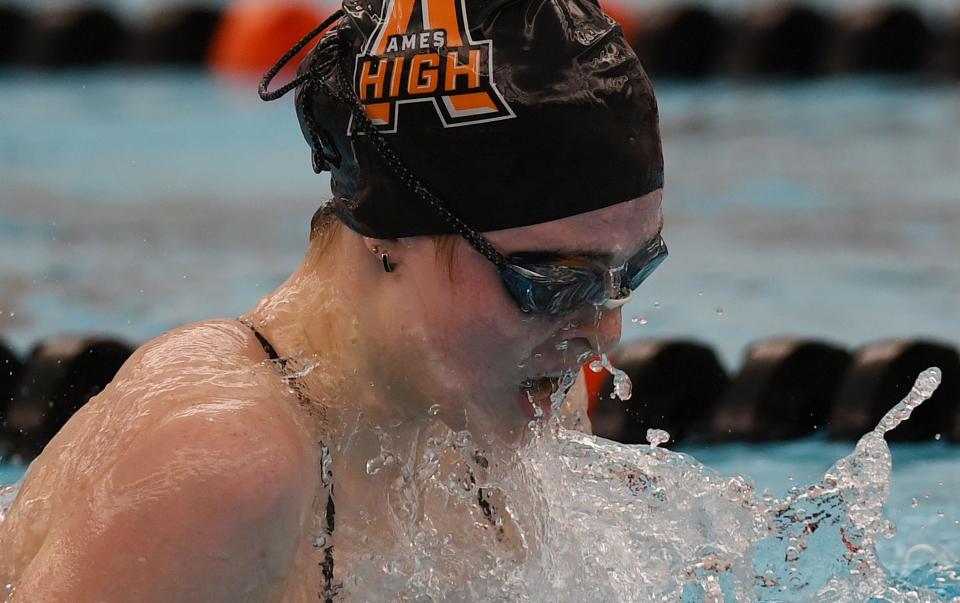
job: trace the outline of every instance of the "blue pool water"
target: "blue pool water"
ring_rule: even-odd
[[[0,463],[0,487],[13,483],[22,477],[25,467],[21,465],[13,465]]]
[[[671,258],[626,308],[624,338],[691,336],[713,344],[731,369],[750,341],[782,333],[822,337],[852,347],[887,336],[925,336],[960,345],[960,247],[955,234],[960,228],[960,86],[917,86],[891,80],[839,80],[802,84],[753,85],[727,82],[658,86],[668,175],[665,207]],[[183,322],[241,313],[288,275],[304,251],[310,215],[330,191],[326,178],[314,176],[289,103],[260,104],[251,82],[226,81],[191,72],[83,72],[55,77],[0,71],[0,335],[25,352],[40,337],[64,331],[107,332],[141,342]],[[894,476],[888,515],[901,528],[896,538],[879,544],[886,567],[899,572],[912,546],[911,562],[960,558],[960,447],[932,443],[893,446]],[[812,483],[853,445],[811,439],[763,446],[727,445],[684,449],[725,475],[751,475],[760,487],[782,493],[793,484]],[[16,480],[23,468],[0,465],[0,484]]]
[[[754,85],[719,82],[658,87],[667,166],[665,234],[672,256],[626,308],[624,338],[692,336],[715,345],[731,368],[750,341],[778,334],[818,336],[852,347],[887,336],[925,336],[960,344],[960,274],[958,232],[960,224],[960,86],[918,86],[890,80],[839,80],[804,84]],[[106,71],[51,77],[15,72],[0,73],[0,333],[24,352],[37,338],[63,331],[109,332],[140,342],[185,321],[239,314],[288,275],[303,254],[312,210],[330,194],[327,178],[314,176],[289,103],[261,104],[251,82],[225,81],[190,72],[127,73]]]

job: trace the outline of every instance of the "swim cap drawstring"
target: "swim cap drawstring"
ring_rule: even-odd
[[[420,182],[417,178],[403,163],[396,152],[386,140],[369,118],[352,87],[347,80],[339,61],[337,67],[338,83],[340,88],[348,90],[348,103],[363,133],[368,136],[377,148],[381,157],[401,182],[436,211],[461,236],[480,253],[500,269],[509,263],[506,258],[494,248],[492,244],[478,232],[467,225],[435,195]],[[326,86],[325,82],[320,84]]]
[[[340,101],[349,107],[357,122],[361,133],[367,135],[378,151],[380,156],[401,182],[431,207],[474,248],[485,257],[499,267],[507,266],[507,259],[493,247],[490,242],[456,215],[435,195],[427,189],[403,163],[396,152],[384,138],[369,118],[363,106],[345,75],[336,55],[336,29],[319,43],[335,50],[309,69],[275,91],[268,91],[270,83],[297,53],[344,14],[342,9],[337,11],[293,46],[262,78],[259,88],[260,99],[268,102],[282,98],[288,92],[303,84],[312,91],[318,84],[327,95]],[[324,141],[321,133],[310,113],[306,112],[309,135],[324,152],[323,161],[339,166],[340,155],[329,141]],[[342,92],[333,91],[323,78],[325,70],[335,64],[338,87]],[[314,153],[313,162],[315,172],[327,169]],[[336,154],[328,159],[326,149],[332,149]],[[309,95],[304,95],[300,101],[306,104],[309,100]]]
[[[279,99],[302,84],[313,90],[317,80],[315,76],[323,74],[337,58],[336,30],[331,32],[328,47],[333,49],[315,68],[300,75],[274,91],[269,91],[269,85],[278,74],[307,44],[321,34],[331,25],[343,16],[343,9],[336,11],[300,40],[271,67],[262,78],[258,91],[261,100],[268,102]],[[314,150],[311,156],[313,170],[318,174],[329,170],[331,166],[340,167],[341,156],[335,145],[318,126],[314,118],[308,111],[304,111],[307,133],[311,140],[311,146]],[[310,95],[304,95],[299,102],[306,103],[311,99]]]
[[[278,60],[265,74],[260,83],[258,92],[261,99],[268,102],[281,98],[289,92],[312,77],[314,73],[308,72],[299,75],[292,80],[275,91],[268,91],[270,83],[279,73],[307,44],[318,36],[332,24],[344,15],[343,9],[338,9],[318,26],[299,41]]]

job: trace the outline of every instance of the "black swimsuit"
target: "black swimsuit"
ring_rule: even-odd
[[[333,584],[334,568],[333,548],[332,537],[335,525],[335,505],[333,497],[333,486],[332,481],[329,486],[330,490],[326,505],[326,523],[327,541],[324,558],[321,564],[324,580],[324,589],[321,596],[325,603],[332,603],[337,590]],[[249,328],[256,337],[270,359],[277,362],[279,372],[286,379],[287,358],[281,358],[270,342],[251,324],[241,318],[240,322]],[[295,387],[296,395],[302,400],[306,400],[299,388]],[[321,450],[327,449],[323,443],[319,442]]]

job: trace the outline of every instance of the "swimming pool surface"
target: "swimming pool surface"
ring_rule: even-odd
[[[960,245],[955,234],[960,227],[960,85],[924,85],[896,80],[850,79],[797,84],[749,84],[725,82],[658,86],[666,160],[665,234],[672,256],[625,308],[624,337],[694,337],[716,346],[730,369],[750,341],[780,334],[822,337],[850,347],[889,336],[924,336],[960,344]],[[226,81],[193,71],[128,72],[110,70],[50,76],[12,71],[0,72],[0,333],[23,352],[40,337],[63,331],[112,333],[139,342],[185,322],[243,312],[291,272],[304,253],[311,213],[329,194],[327,177],[314,176],[290,103],[260,103],[253,82]]]
[[[730,369],[750,341],[782,334],[821,337],[850,347],[888,336],[925,336],[960,345],[960,244],[956,237],[960,224],[960,86],[914,86],[902,81],[857,79],[800,84],[711,83],[658,86],[667,169],[665,236],[672,255],[625,309],[624,337],[693,337],[715,345]],[[310,215],[329,192],[327,178],[314,176],[289,103],[260,104],[252,82],[225,81],[192,72],[81,72],[54,77],[0,71],[0,334],[24,353],[37,339],[63,331],[109,333],[140,342],[177,325],[209,317],[238,315],[287,277],[304,252]],[[892,446],[894,469],[888,515],[898,526],[898,536],[877,545],[884,566],[899,574],[924,561],[955,562],[960,553],[960,446],[934,442]],[[745,475],[777,493],[815,480],[853,445],[814,438],[778,444],[681,447],[724,475]],[[0,484],[16,481],[24,469],[0,464]]]
[[[713,344],[731,370],[750,341],[778,335],[820,337],[850,347],[890,336],[927,337],[960,346],[960,240],[960,86],[885,79],[844,79],[795,84],[718,82],[658,85],[667,172],[665,235],[672,257],[625,308],[624,337],[692,337]],[[310,215],[329,194],[328,178],[314,175],[289,102],[261,104],[253,83],[219,79],[200,72],[107,70],[50,75],[0,70],[0,335],[23,353],[41,337],[67,331],[109,333],[139,342],[191,320],[239,314],[287,277],[304,252]],[[894,471],[887,516],[898,526],[898,535],[877,545],[886,568],[901,575],[922,562],[956,563],[960,555],[960,446],[935,442],[891,445]],[[780,495],[792,486],[814,482],[853,445],[816,438],[773,444],[686,445],[680,448],[725,475],[744,475]],[[136,19],[168,1],[108,0],[107,4]],[[740,12],[773,0],[706,0],[706,6]],[[955,0],[918,0],[908,3],[935,15],[955,8]],[[0,486],[18,480],[25,468],[0,463]],[[29,7],[67,5],[69,0],[15,0]],[[669,0],[625,0],[641,7],[667,5]],[[878,3],[874,0],[844,4],[845,10]],[[813,0],[815,5],[833,9],[830,0]]]

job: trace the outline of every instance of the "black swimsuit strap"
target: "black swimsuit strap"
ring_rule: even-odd
[[[332,541],[326,548],[324,558],[321,564],[325,584],[322,596],[325,603],[332,603],[337,590],[333,585],[334,569],[333,546]],[[282,376],[286,378],[284,374],[287,362],[285,358],[281,358],[270,342],[249,322],[241,318],[239,321],[251,330],[270,359],[279,363],[278,369]],[[333,496],[333,485],[331,482],[326,507],[326,515],[327,531],[331,539],[335,525],[335,506]],[[304,396],[296,386],[294,389],[302,401]],[[323,443],[319,442],[321,449],[326,448]]]
[[[264,350],[268,356],[271,360],[280,360],[280,358],[276,351],[266,338],[256,329],[254,327],[250,326],[254,334],[261,344]]]
[[[287,359],[280,357],[276,350],[273,346],[266,338],[253,324],[242,318],[238,319],[238,321],[251,330],[259,342],[270,359],[279,362],[282,373],[286,369]]]

